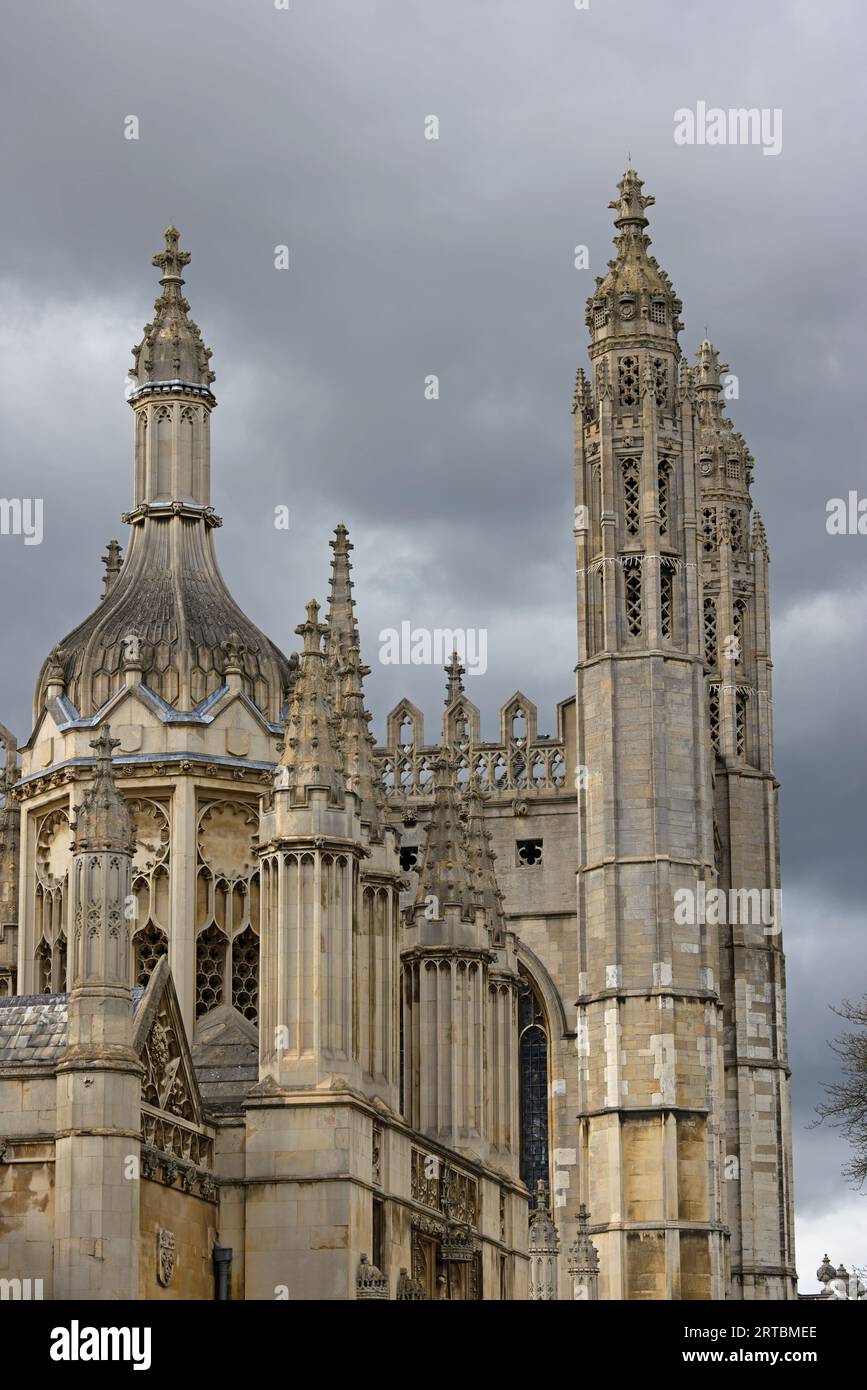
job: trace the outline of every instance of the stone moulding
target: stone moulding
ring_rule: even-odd
[[[193,1163],[159,1150],[144,1142],[141,1151],[141,1173],[142,1177],[182,1191],[216,1204],[218,1197],[218,1185],[212,1174]]]

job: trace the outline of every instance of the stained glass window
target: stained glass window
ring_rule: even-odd
[[[519,993],[519,1027],[521,1118],[521,1176],[529,1191],[534,1192],[540,1179],[549,1185],[548,1126],[548,1036],[544,1014],[536,992],[528,979],[522,976],[522,986]]]

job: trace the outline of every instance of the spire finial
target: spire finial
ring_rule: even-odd
[[[179,249],[179,231],[171,224],[164,233],[164,249],[152,257],[152,264],[162,271],[160,279],[161,292],[155,301],[153,322],[146,324],[142,341],[133,348],[134,365],[131,372],[135,384],[128,397],[131,405],[135,406],[151,383],[162,386],[181,383],[207,389],[201,393],[211,406],[215,403],[208,388],[215,377],[209,366],[211,351],[205,345],[198,327],[188,316],[189,304],[181,292],[184,282],[182,271],[190,261],[190,253]]]
[[[447,708],[458,698],[465,693],[462,678],[466,668],[461,664],[460,657],[457,651],[453,651],[450,661],[444,668],[447,678],[447,692],[445,702]]]
[[[698,357],[696,386],[699,390],[703,389],[718,392],[722,389],[722,376],[730,370],[728,364],[719,361],[719,352],[709,340],[706,335],[699,348]]]
[[[299,674],[293,688],[292,702],[287,725],[281,767],[289,772],[279,774],[278,786],[291,788],[301,797],[309,787],[328,789],[332,804],[342,804],[346,784],[343,774],[343,755],[329,688],[329,674],[320,642],[326,627],[318,622],[319,604],[312,598],[306,605],[307,619],[294,630],[304,638],[304,647],[300,657]]]
[[[182,285],[184,282],[180,271],[190,262],[191,256],[189,252],[179,250],[179,241],[180,233],[174,225],[170,224],[164,233],[165,249],[152,257],[152,264],[163,271],[160,283],[164,285],[171,283]]]
[[[354,611],[355,603],[352,597],[353,582],[351,576],[350,552],[354,549],[347,528],[341,521],[335,528],[335,538],[329,542],[332,552],[330,590],[328,610],[328,632],[325,645],[326,656],[335,667],[342,665],[352,646],[360,646],[359,633]]]
[[[318,615],[321,607],[314,597],[306,603],[306,621],[296,627],[295,632],[304,639],[304,655],[324,656],[321,650],[321,638],[328,630],[327,625],[318,622]]]
[[[647,226],[648,220],[644,215],[645,209],[655,203],[655,198],[642,193],[644,183],[633,169],[628,168],[618,184],[619,198],[610,202],[608,207],[619,212],[614,225],[619,229],[629,225]]]

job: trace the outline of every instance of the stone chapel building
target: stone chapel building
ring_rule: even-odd
[[[592,376],[579,370],[573,403],[578,683],[557,708],[556,735],[540,735],[534,703],[519,690],[502,707],[497,738],[485,739],[457,657],[449,664],[443,726],[427,739],[420,711],[406,698],[389,714],[382,748],[370,733],[346,527],[336,527],[327,620],[308,602],[298,654],[286,657],[235,604],[217,568],[210,472],[211,355],[188,312],[178,231],[167,229],[154,317],[133,355],[134,486],[126,555],[111,541],[99,606],[50,652],[36,680],[32,733],[20,747],[4,727],[5,799],[0,815],[0,1281],[37,1281],[50,1299],[573,1299],[770,1299],[795,1297],[784,962],[778,916],[753,911],[779,888],[777,789],[773,768],[767,538],[750,496],[754,459],[724,412],[724,366],[707,340],[691,368],[679,348],[681,301],[650,251],[642,181],[628,169],[615,202],[616,254],[586,306]],[[536,1204],[528,1242],[528,1191]]]

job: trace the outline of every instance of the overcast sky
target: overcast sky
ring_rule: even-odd
[[[100,555],[132,502],[131,421],[123,381],[158,287],[150,260],[171,220],[193,256],[185,289],[214,359],[213,502],[227,524],[216,536],[221,567],[241,606],[285,649],[311,595],[326,601],[332,527],[345,520],[355,545],[356,596],[377,736],[402,693],[423,707],[435,736],[444,686],[439,672],[377,663],[379,629],[412,624],[488,629],[488,671],[468,683],[490,738],[498,708],[518,686],[540,706],[539,731],[555,733],[555,703],[573,693],[574,625],[570,402],[576,366],[586,363],[585,299],[611,254],[611,200],[629,155],[658,204],[650,210],[653,249],[685,303],[682,344],[692,360],[705,328],[741,383],[731,414],[756,455],[755,495],[771,546],[777,771],[780,775],[801,1290],[813,1290],[820,1256],[867,1265],[867,1204],[838,1175],[849,1151],[835,1132],[806,1128],[832,1072],[830,1003],[865,992],[864,795],[867,537],[827,535],[826,500],[866,488],[858,411],[863,397],[865,14],[857,0],[731,0],[723,7],[656,0],[518,0],[292,0],[280,11],[272,0],[28,1],[6,11],[0,89],[4,134],[0,276],[0,495],[44,498],[45,543],[0,536],[4,625],[0,720],[26,738],[36,673],[49,648],[95,606],[101,587]],[[674,143],[674,111],[697,104],[781,110],[783,150]],[[575,245],[590,247],[590,271],[573,268]],[[290,530],[274,530],[274,507],[290,506]],[[424,400],[426,375],[440,377],[440,400]],[[289,246],[290,270],[274,269],[277,245]],[[423,138],[427,116],[439,118],[439,141]],[[124,139],[126,117],[139,119],[139,140]]]

